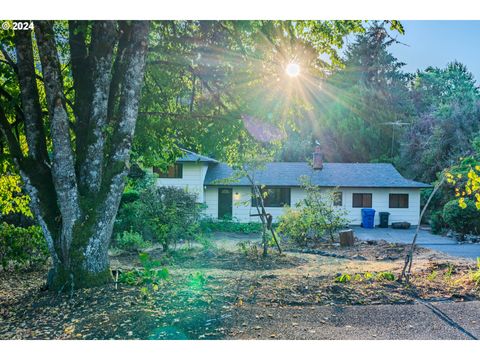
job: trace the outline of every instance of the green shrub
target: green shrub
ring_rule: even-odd
[[[139,194],[137,191],[131,190],[130,191],[124,192],[121,199],[121,204],[126,204],[131,203],[139,199]]]
[[[248,240],[244,241],[237,242],[237,246],[242,254],[247,257],[253,258],[255,259],[260,257],[261,251],[258,244],[255,243]]]
[[[174,246],[181,240],[188,241],[195,241],[198,237],[199,230],[198,221],[200,214],[200,205],[196,203],[196,195],[176,187],[158,187],[154,183],[150,183],[148,187],[144,188],[139,194],[139,199],[132,202],[124,203],[121,207],[118,214],[114,230],[116,234],[120,234],[126,231],[133,231],[141,234],[145,241],[161,244],[165,251]]]
[[[443,212],[438,210],[433,212],[432,213],[430,217],[430,225],[432,233],[437,234],[441,233],[446,227],[446,225],[443,216]]]
[[[125,231],[118,235],[115,243],[118,248],[129,251],[137,251],[146,248],[151,244],[144,240],[141,234],[137,232],[133,231]]]
[[[278,227],[278,232],[295,242],[307,246],[310,239],[316,242],[326,237],[333,242],[335,233],[348,225],[348,221],[346,217],[347,211],[342,208],[333,205],[335,198],[335,192],[324,192],[318,186],[312,185],[304,180],[303,187],[306,191],[306,198],[297,204],[297,209],[291,209],[287,208],[284,214],[280,217],[280,221]]]
[[[153,260],[145,253],[140,253],[139,258],[142,268],[133,270],[120,274],[118,281],[127,285],[142,286],[140,290],[143,295],[148,295],[149,292],[154,291],[158,291],[161,283],[169,278],[169,273],[167,268],[160,268],[161,265],[159,261]]]
[[[10,266],[28,268],[43,264],[47,261],[49,254],[45,239],[42,232],[41,228],[37,226],[31,226],[26,228],[18,227],[5,223],[0,223],[0,264],[4,270]]]
[[[252,234],[261,233],[262,229],[262,223],[258,222],[241,223],[237,221],[229,220],[220,220],[216,221],[211,219],[202,219],[199,224],[201,230],[206,233],[215,232],[230,232],[248,234]]]
[[[281,235],[298,244],[306,246],[308,243],[309,234],[309,230],[312,228],[311,219],[307,217],[304,211],[297,209],[293,209],[289,207],[286,207],[281,217],[277,230]]]
[[[464,235],[471,233],[478,234],[480,230],[480,213],[475,206],[475,202],[469,199],[465,200],[467,207],[463,209],[459,206],[458,200],[454,199],[445,204],[443,211],[443,217],[448,227],[458,233],[463,240]]]
[[[123,232],[133,230],[133,231],[142,232],[143,225],[144,223],[143,219],[139,217],[140,206],[142,206],[138,200],[132,202],[122,203],[120,207],[115,221],[114,230],[115,237],[116,237]]]

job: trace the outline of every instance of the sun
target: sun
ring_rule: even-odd
[[[291,77],[295,77],[299,75],[300,73],[300,66],[296,63],[289,63],[286,67],[286,71],[287,75]]]

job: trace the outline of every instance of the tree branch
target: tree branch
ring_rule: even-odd
[[[62,217],[62,221],[60,241],[63,258],[65,266],[69,267],[69,251],[71,243],[73,228],[80,216],[79,197],[74,165],[74,160],[69,131],[69,121],[64,98],[63,83],[53,29],[53,23],[49,21],[37,21],[35,28],[42,68],[49,114],[51,122],[51,132],[53,147],[52,176],[58,203]]]
[[[75,96],[73,108],[76,120],[75,132],[76,138],[77,169],[79,169],[79,164],[83,162],[86,151],[86,143],[91,102],[90,103],[91,93],[91,74],[88,67],[89,63],[88,48],[87,50],[86,39],[89,21],[69,21],[69,40],[71,59],[72,75],[74,84]]]
[[[23,155],[19,143],[17,139],[12,132],[11,125],[8,121],[4,108],[0,107],[0,128],[9,146],[10,152],[15,164],[19,165],[23,157]]]
[[[79,163],[80,177],[79,181],[81,188],[91,192],[97,192],[100,188],[104,162],[104,156],[105,136],[104,132],[107,121],[108,104],[113,54],[117,38],[116,26],[114,21],[94,22],[92,33],[91,54],[92,79],[91,84],[92,88],[91,113],[89,114],[87,138],[84,142],[86,145],[86,156],[83,162]]]
[[[128,25],[124,22],[119,22],[119,29],[120,35],[118,47],[112,71],[112,78],[110,86],[108,103],[107,118],[108,123],[113,123],[117,106],[117,101],[118,95],[121,89],[122,84],[121,83],[122,77],[125,72],[125,57],[128,45],[131,40],[131,33],[128,28]]]
[[[31,31],[27,30],[15,31],[15,45],[17,56],[17,71],[21,93],[22,106],[25,111],[21,114],[25,120],[25,129],[28,147],[29,147],[29,155],[36,160],[40,162],[47,162],[49,161],[45,139],[45,134],[43,126],[42,115],[36,80],[36,73],[33,55],[32,40],[32,36]]]
[[[108,166],[103,177],[101,196],[98,200],[100,205],[97,209],[99,219],[95,225],[97,235],[89,240],[85,255],[88,268],[101,271],[104,261],[101,257],[107,254],[108,243],[101,239],[110,239],[116,214],[124,188],[129,166],[128,165],[131,147],[138,111],[139,100],[142,87],[145,65],[149,27],[149,21],[133,21],[127,26],[123,22],[122,27],[127,29],[130,40],[123,54],[124,71],[120,80],[122,87],[119,106],[119,120],[115,123],[114,132],[110,148]]]

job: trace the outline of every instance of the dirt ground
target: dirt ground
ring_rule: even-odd
[[[159,249],[149,249],[151,259],[158,259],[168,268],[170,275],[157,291],[142,293],[137,286],[115,284],[93,289],[79,289],[70,294],[58,294],[43,290],[46,269],[22,273],[0,273],[0,339],[198,339],[251,338],[245,334],[254,333],[289,308],[301,311],[304,316],[320,306],[410,304],[419,299],[426,301],[450,301],[463,302],[480,299],[480,291],[471,278],[475,263],[447,257],[434,251],[420,248],[416,250],[411,284],[406,286],[396,280],[402,268],[407,246],[381,242],[358,242],[353,248],[341,248],[337,245],[327,244],[306,251],[291,247],[280,256],[274,249],[266,260],[261,257],[257,237],[245,235],[217,233],[212,235],[212,248],[183,248],[167,256]],[[125,272],[140,265],[137,254],[118,254],[112,257],[112,268]],[[276,334],[276,328],[269,328],[268,333]],[[238,245],[239,241],[245,245],[241,249]]]

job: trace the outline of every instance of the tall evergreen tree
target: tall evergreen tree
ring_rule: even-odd
[[[411,110],[407,87],[408,75],[402,72],[401,68],[404,64],[400,62],[387,50],[394,41],[383,26],[375,24],[364,34],[358,35],[355,42],[348,47],[345,56],[345,68],[333,74],[326,80],[316,106],[316,120],[313,125],[315,136],[320,140],[326,159],[330,161],[350,162],[392,161],[398,156],[401,125],[409,121]]]

